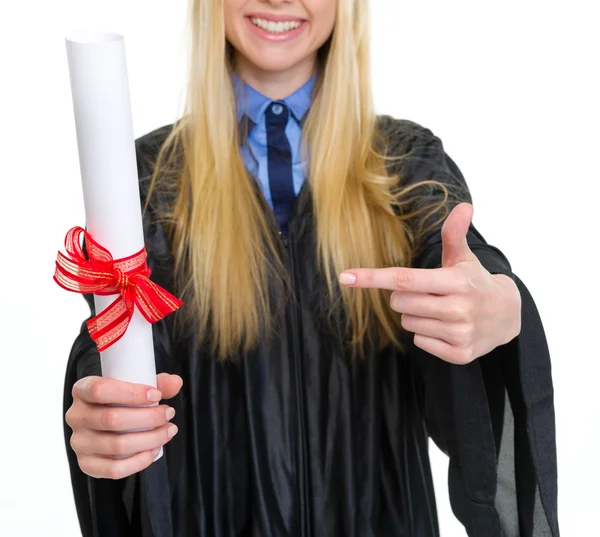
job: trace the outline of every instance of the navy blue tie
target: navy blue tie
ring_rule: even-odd
[[[267,153],[269,183],[274,212],[282,234],[287,236],[287,225],[295,195],[293,182],[291,148],[285,132],[285,128],[289,117],[289,110],[283,102],[275,102],[270,104],[266,111]]]

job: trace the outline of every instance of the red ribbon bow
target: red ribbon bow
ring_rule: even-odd
[[[80,293],[93,293],[99,295],[120,294],[110,305],[99,314],[86,322],[90,335],[97,345],[99,351],[106,349],[120,339],[125,332],[133,315],[134,303],[149,323],[154,323],[180,307],[184,303],[149,279],[151,271],[146,262],[147,255],[145,248],[130,256],[114,260],[109,251],[97,243],[84,228],[75,226],[67,234],[65,240],[66,250],[70,257],[58,252],[54,279],[58,285],[67,290]],[[80,235],[84,233],[89,260],[86,259],[80,244]]]

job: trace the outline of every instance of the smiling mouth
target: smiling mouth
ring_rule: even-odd
[[[300,27],[304,21],[297,20],[279,21],[278,22],[257,17],[250,17],[249,19],[252,25],[274,34],[281,34],[292,31]]]

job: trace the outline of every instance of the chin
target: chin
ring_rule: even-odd
[[[288,53],[282,51],[277,53],[270,51],[263,54],[252,56],[247,56],[247,59],[255,66],[259,69],[265,71],[285,71],[291,69],[301,61],[302,57],[300,54],[297,58],[296,55],[292,56]]]

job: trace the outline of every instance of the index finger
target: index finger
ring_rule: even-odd
[[[369,288],[376,288],[394,291],[404,291],[437,294],[450,294],[456,291],[456,275],[451,272],[448,267],[429,269],[400,267],[371,269],[365,268],[345,270],[340,276],[340,282],[350,287]],[[351,283],[351,276],[355,276],[355,282]]]
[[[74,398],[76,397],[87,403],[98,404],[148,405],[158,401],[162,398],[161,392],[155,388],[151,386],[143,384],[132,383],[107,377],[94,376],[90,376],[79,380],[74,384],[72,392]]]

